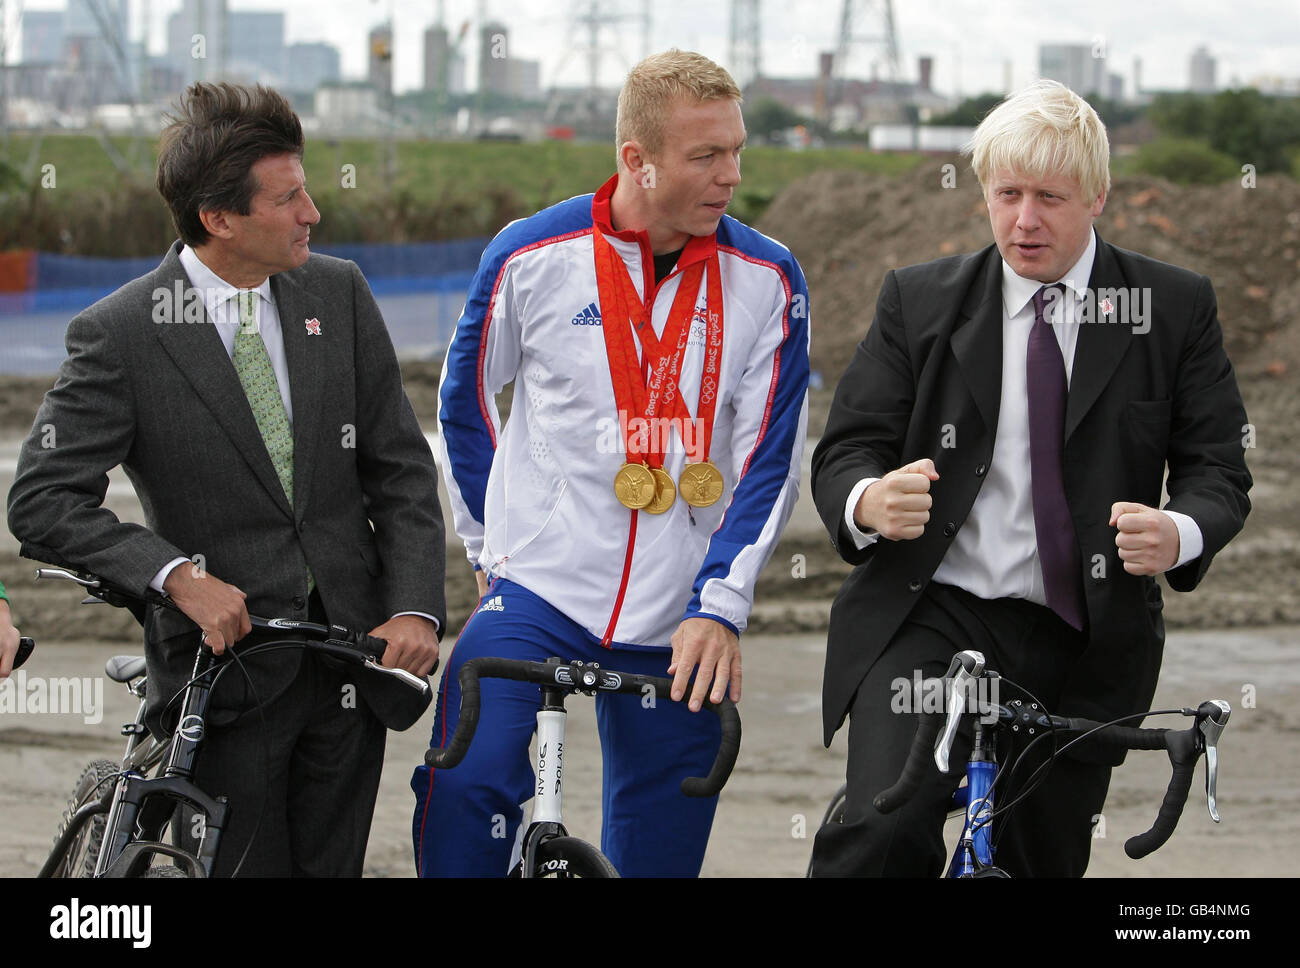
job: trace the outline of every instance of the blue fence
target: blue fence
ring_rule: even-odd
[[[476,238],[432,243],[394,244],[355,244],[312,248],[316,251],[357,262],[379,303],[399,354],[428,356],[441,352],[449,340],[487,238]],[[156,268],[161,257],[112,259],[37,253],[35,290],[0,295],[0,373],[52,373],[63,358],[63,332],[70,317],[127,282]]]

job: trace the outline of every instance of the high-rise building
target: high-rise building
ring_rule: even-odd
[[[1192,53],[1189,63],[1189,90],[1194,93],[1207,94],[1216,91],[1216,72],[1217,62],[1205,46],[1200,46]]]
[[[229,46],[227,53],[227,76],[234,80],[264,84],[277,87],[282,86],[285,72],[284,14],[280,12],[258,11],[231,11],[228,15]]]
[[[1093,46],[1085,44],[1072,45],[1039,45],[1039,73],[1042,78],[1058,81],[1082,96],[1093,94],[1105,95],[1109,89],[1106,74],[1105,56],[1094,56],[1097,52]]]
[[[480,27],[480,44],[478,68],[478,92],[510,95],[510,70],[508,66],[508,31],[504,24],[497,22],[489,22]]]
[[[28,10],[23,13],[21,22],[22,36],[21,56],[23,64],[53,64],[62,61],[64,11]]]
[[[424,34],[424,73],[423,90],[436,91],[442,86],[446,85],[446,93],[453,94],[463,93],[465,89],[465,59],[453,49],[447,29],[439,24],[427,28]]]
[[[304,93],[316,91],[321,85],[337,83],[341,77],[341,57],[338,49],[326,42],[290,44],[286,50],[283,87],[288,91]]]
[[[167,60],[182,78],[184,86],[196,81],[215,81],[225,76],[227,29],[226,0],[184,0],[182,7],[168,18],[168,33]]]

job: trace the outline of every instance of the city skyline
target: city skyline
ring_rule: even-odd
[[[1040,44],[1100,44],[1106,50],[1107,69],[1124,77],[1125,93],[1131,96],[1134,58],[1141,58],[1144,90],[1185,89],[1189,86],[1189,58],[1198,47],[1206,47],[1217,63],[1218,86],[1247,83],[1259,76],[1295,77],[1300,71],[1291,55],[1300,47],[1300,10],[1295,3],[1267,0],[1239,3],[1231,11],[1208,0],[1136,6],[1123,0],[1099,0],[1081,17],[1075,4],[1021,0],[909,0],[894,7],[904,80],[915,77],[917,56],[934,57],[934,89],[952,97],[1004,90],[1009,63],[1012,88],[1038,77]],[[325,42],[339,47],[345,79],[363,79],[367,72],[366,34],[393,13],[395,23],[393,78],[398,93],[419,88],[423,81],[423,33],[436,20],[435,5],[427,0],[373,0],[360,8],[353,0],[230,0],[230,12],[284,12],[286,43]],[[569,47],[569,0],[542,0],[506,14],[502,0],[487,3],[487,16],[508,26],[510,57],[539,60],[541,87],[584,85],[587,55]],[[818,52],[835,48],[841,0],[791,0],[778,15],[769,0],[763,4],[762,61],[764,75],[780,77],[811,76]],[[678,46],[697,50],[726,65],[730,3],[723,0],[655,0],[650,49]],[[641,55],[640,0],[609,0],[602,9],[623,11],[627,16],[602,63],[600,83],[613,88]],[[478,77],[474,19],[478,0],[446,0],[447,24],[453,35],[466,18],[472,22],[464,48],[470,77]],[[181,5],[181,0],[154,0],[150,4],[149,53],[165,54],[167,20]],[[849,60],[852,76],[869,77],[874,53],[858,49]],[[139,0],[130,4],[130,38],[137,41],[143,32]],[[66,5],[60,0],[25,0],[25,10],[56,10]],[[10,24],[8,61],[18,61],[21,49]],[[879,33],[877,24],[866,24],[861,31]]]

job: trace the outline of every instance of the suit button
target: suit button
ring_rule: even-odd
[[[983,477],[986,473],[987,469],[987,465],[985,463],[981,463],[976,466],[975,472],[976,476]]]
[[[291,601],[292,608],[296,610],[303,610],[306,606],[306,601],[301,597],[296,596]]]
[[[298,524],[298,531],[301,533],[305,531],[305,521],[300,521]]]
[[[957,532],[957,525],[953,522],[949,522],[945,524],[943,533],[947,537],[951,537]]]
[[[915,593],[920,591],[922,587],[922,581],[914,579],[908,583],[908,591]]]

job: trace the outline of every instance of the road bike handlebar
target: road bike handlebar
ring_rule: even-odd
[[[534,683],[547,687],[590,694],[604,692],[645,694],[648,687],[656,697],[671,699],[672,679],[619,672],[579,662],[544,663],[488,657],[467,660],[461,667],[458,677],[462,695],[460,713],[455,732],[446,746],[425,751],[425,763],[434,768],[451,768],[463,761],[477,727],[480,709],[480,677],[501,678]],[[718,794],[732,771],[740,746],[741,728],[738,710],[728,697],[719,703],[706,700],[703,706],[718,715],[722,730],[718,753],[707,777],[688,777],[682,781],[681,788],[685,796],[710,797]]]
[[[1185,708],[1178,712],[1196,720],[1187,730],[1137,728],[1077,718],[1063,718],[1023,705],[1016,709],[990,704],[985,711],[996,712],[998,725],[1017,724],[1040,731],[1060,730],[1079,735],[1069,745],[1088,740],[1115,751],[1165,749],[1171,762],[1172,775],[1154,825],[1145,832],[1125,841],[1125,852],[1131,859],[1140,859],[1160,848],[1173,834],[1188,797],[1197,760],[1203,752],[1207,762],[1206,785],[1208,810],[1214,823],[1220,822],[1217,806],[1217,744],[1232,712],[1224,700],[1208,700],[1195,709]],[[981,675],[997,675],[984,670],[984,656],[972,650],[955,655],[947,677],[953,684],[948,693],[947,716],[922,715],[899,780],[875,797],[872,804],[882,813],[892,813],[910,801],[928,774],[931,756],[941,772],[947,773],[948,756],[958,720],[965,710],[969,684]]]

